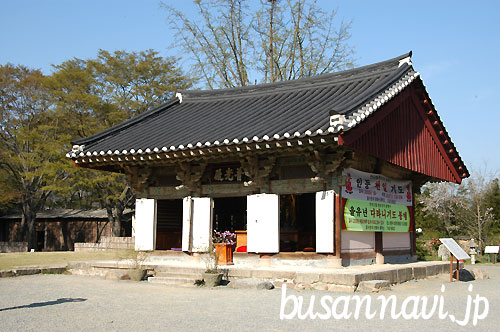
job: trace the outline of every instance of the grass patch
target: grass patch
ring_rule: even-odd
[[[425,261],[442,261],[441,257],[434,255],[425,255],[423,259]]]
[[[114,250],[112,251],[90,252],[76,252],[72,251],[62,252],[38,252],[4,253],[0,253],[0,270],[10,269],[19,266],[44,266],[60,264],[64,264],[70,261],[106,260],[109,259],[122,259],[131,258],[131,250]]]

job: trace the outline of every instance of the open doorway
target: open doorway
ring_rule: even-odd
[[[213,229],[220,231],[229,231],[233,232],[238,231],[245,231],[247,226],[246,214],[247,208],[247,202],[246,197],[226,197],[222,198],[214,198],[213,219]]]
[[[171,200],[157,200],[157,212],[156,235],[156,250],[181,250],[182,246],[182,227],[183,207],[183,203],[182,199],[175,199]]]
[[[298,251],[313,252],[316,250],[315,235],[316,228],[315,215],[315,193],[307,194],[294,194],[280,195],[280,252],[291,252]]]
[[[247,199],[245,195],[244,197],[237,197],[213,198],[214,205],[213,212],[213,229],[221,232],[228,231],[232,232],[236,234],[236,242],[235,251],[240,252],[247,252]]]
[[[36,246],[36,251],[43,251],[45,248],[45,230],[39,230],[37,231],[36,232],[36,241],[37,239]]]

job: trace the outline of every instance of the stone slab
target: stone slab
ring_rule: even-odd
[[[423,279],[427,277],[427,271],[426,266],[414,266],[416,267],[412,267],[413,277],[413,279]]]
[[[241,289],[273,289],[274,285],[269,281],[261,279],[253,278],[245,278],[241,279],[237,279],[230,282],[229,281],[228,287],[230,288]]]
[[[139,272],[142,270],[128,269],[111,269],[105,274],[104,278],[107,280],[132,280],[137,281],[141,280],[144,276],[142,272]]]
[[[354,286],[358,284],[360,280],[361,276],[361,274],[356,274],[340,273],[334,274],[328,273],[324,273],[319,275],[319,281],[322,282],[330,284],[344,285],[349,286]]]
[[[191,273],[173,272],[159,272],[154,276],[159,277],[164,277],[177,278],[195,280],[201,280],[202,278],[202,273]]]
[[[391,284],[389,280],[371,280],[367,281],[361,281],[357,287],[357,291],[364,292],[378,292],[382,290],[389,290],[390,288],[390,284]]]
[[[258,270],[254,270],[251,272],[251,276],[252,278],[263,279],[273,279],[275,278],[274,273],[274,271],[270,270],[262,270],[256,269]]]
[[[439,264],[435,264],[437,265],[432,265],[426,266],[426,275],[427,277],[432,276],[438,275],[438,274],[442,273],[442,266]]]
[[[413,279],[413,272],[411,268],[401,268],[397,270],[397,283],[403,283]]]
[[[63,266],[65,267],[41,267],[40,269],[42,274],[61,274],[66,272],[67,271],[67,267]]]
[[[320,274],[318,273],[301,272],[297,272],[296,275],[295,280],[294,278],[295,283],[310,284],[320,281]]]
[[[160,277],[148,277],[148,282],[169,285],[194,285],[194,284],[196,280],[180,278]]]
[[[41,269],[39,268],[23,268],[19,269],[15,269],[13,270],[16,276],[32,275],[41,273]]]
[[[473,275],[476,280],[480,280],[489,279],[489,277],[487,273],[482,270],[478,268],[468,268],[468,269]]]
[[[355,286],[341,285],[333,284],[329,284],[328,287],[328,291],[339,292],[346,292],[351,293],[355,292],[357,287]]]
[[[71,261],[69,262],[68,263],[68,269],[81,270],[87,270],[91,268],[91,266],[90,262],[78,261]]]
[[[229,278],[248,278],[252,277],[252,270],[246,269],[230,269],[228,273]]]
[[[0,270],[0,278],[10,277],[14,277],[15,276],[15,272],[11,270]]]

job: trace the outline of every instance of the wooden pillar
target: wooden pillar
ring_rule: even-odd
[[[453,256],[450,252],[450,282],[453,282]]]
[[[413,222],[413,226],[411,231],[410,233],[412,237],[411,246],[411,255],[415,257],[417,255],[416,252],[417,233],[416,232],[415,222]]]
[[[382,232],[375,232],[375,246],[376,260],[376,264],[384,264],[385,260],[384,261],[383,246],[383,236]]]
[[[334,236],[335,246],[334,244],[335,252],[335,258],[341,261],[341,229],[342,231],[341,224],[342,220],[341,201],[341,197],[338,193],[335,196],[335,229]]]

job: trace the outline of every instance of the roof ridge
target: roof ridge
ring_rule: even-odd
[[[214,98],[234,98],[236,95],[240,97],[274,93],[280,91],[285,91],[300,88],[315,87],[319,87],[330,84],[333,79],[336,82],[342,83],[349,80],[354,76],[361,79],[379,74],[382,72],[389,72],[395,69],[393,66],[387,68],[381,71],[374,72],[370,70],[394,64],[398,68],[401,60],[412,56],[412,51],[388,60],[355,68],[337,72],[290,80],[268,83],[264,83],[239,87],[210,90],[193,90],[181,91],[185,101],[190,102],[205,101]],[[357,74],[364,71],[369,71],[364,74]],[[195,100],[190,100],[191,97],[196,98]],[[243,92],[245,96],[240,96]]]

